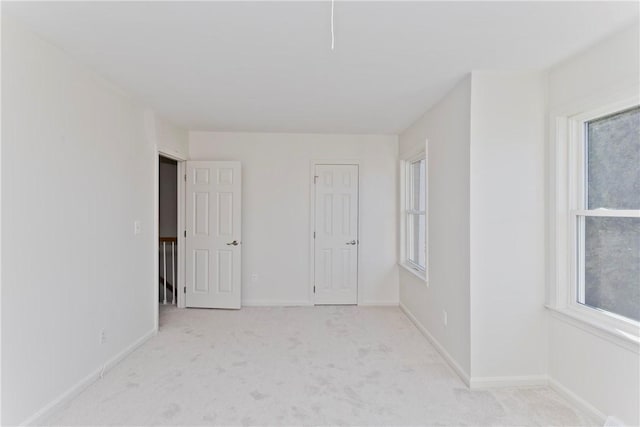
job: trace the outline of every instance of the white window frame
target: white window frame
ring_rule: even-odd
[[[413,274],[424,281],[428,285],[429,258],[428,251],[428,163],[426,151],[421,151],[401,161],[401,187],[400,208],[401,212],[400,231],[400,265]],[[410,229],[408,218],[409,215],[421,215],[425,214],[425,268],[410,260],[408,254],[410,253],[409,246],[411,239],[409,235]],[[425,173],[426,179],[425,186],[425,211],[416,211],[411,209],[412,195],[412,188],[413,182],[410,174],[411,166],[414,162],[425,160]]]
[[[603,310],[587,306],[578,302],[579,293],[584,291],[583,273],[584,243],[580,238],[585,233],[578,233],[578,225],[585,222],[580,219],[590,216],[640,218],[640,210],[632,210],[586,209],[585,191],[586,179],[586,144],[585,131],[587,122],[636,107],[640,101],[636,94],[620,101],[607,103],[598,107],[583,108],[575,114],[559,115],[555,116],[555,229],[555,291],[551,297],[548,307],[574,319],[622,339],[633,344],[634,350],[640,342],[640,322]]]

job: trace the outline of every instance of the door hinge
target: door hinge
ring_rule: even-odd
[[[314,184],[318,183],[317,182],[317,179],[320,177],[316,175],[314,177]]]
[[[186,294],[186,287],[187,286],[183,287],[183,293]]]
[[[314,240],[316,237],[316,233],[314,230],[313,235]]]
[[[187,174],[184,174],[184,180],[186,183],[187,179]]]
[[[185,239],[187,236],[187,232],[188,231],[184,230],[184,235]]]
[[[314,285],[313,290],[314,295],[316,291],[316,287]]]

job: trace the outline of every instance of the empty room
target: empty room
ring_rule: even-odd
[[[1,1],[1,305],[0,423],[7,426],[195,425],[200,426],[636,426],[640,425],[640,3],[633,1],[318,1]]]

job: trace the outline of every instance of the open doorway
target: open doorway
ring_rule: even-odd
[[[176,306],[178,298],[178,174],[178,162],[163,156],[159,156],[158,161],[159,180],[158,219],[158,232],[159,240],[158,244],[159,290],[159,304]]]

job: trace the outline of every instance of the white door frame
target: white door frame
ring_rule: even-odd
[[[310,269],[308,296],[311,305],[315,305],[315,296],[314,292],[315,280],[315,241],[314,237],[315,225],[315,202],[316,196],[314,179],[315,175],[315,170],[317,165],[353,165],[358,166],[358,239],[360,242],[358,249],[356,290],[357,294],[357,305],[361,305],[360,280],[360,256],[362,245],[363,237],[361,233],[361,214],[362,210],[361,201],[361,173],[360,160],[314,159],[310,161],[310,174],[309,178],[310,192],[310,211],[309,234],[309,261]]]
[[[177,295],[177,305],[180,309],[185,307],[185,302],[184,293],[181,291],[184,287],[185,279],[184,257],[185,251],[184,245],[185,215],[185,197],[184,178],[186,157],[182,157],[173,153],[166,152],[161,149],[157,149],[155,155],[154,178],[154,222],[153,227],[154,245],[154,259],[153,263],[154,273],[153,293],[154,297],[154,319],[156,332],[158,331],[159,325],[159,259],[158,254],[160,249],[159,244],[159,155],[177,161],[177,241],[176,277]]]

